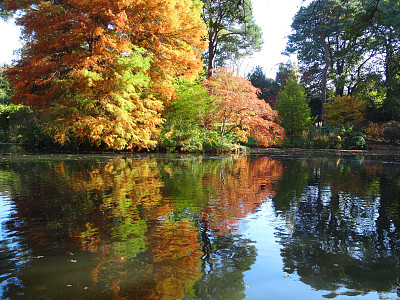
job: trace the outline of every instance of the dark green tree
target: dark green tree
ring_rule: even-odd
[[[314,84],[318,84],[322,101],[321,113],[325,113],[323,105],[326,101],[326,96],[329,84],[331,83],[336,95],[351,94],[356,85],[363,80],[364,70],[374,54],[371,48],[371,37],[360,30],[356,30],[357,26],[357,17],[365,14],[368,7],[359,0],[349,0],[344,2],[337,0],[317,0],[312,2],[306,7],[302,7],[295,16],[292,24],[293,34],[289,36],[289,40],[286,49],[286,53],[296,53],[300,62],[301,70],[314,74]]]
[[[234,61],[250,55],[257,51],[261,51],[262,39],[262,33],[261,29],[254,21],[252,13],[252,4],[250,0],[202,0],[203,4],[202,16],[204,21],[208,28],[208,50],[205,55],[205,60],[207,64],[207,68],[210,76],[212,68],[223,67],[227,61]]]
[[[313,121],[311,117],[311,111],[308,105],[307,100],[305,93],[304,87],[298,83],[295,77],[292,77],[288,79],[285,87],[278,97],[278,101],[276,103],[275,108],[278,112],[281,122],[282,127],[285,129],[287,134],[293,142],[293,137],[300,136],[303,131],[311,127]]]
[[[274,107],[276,101],[278,96],[279,87],[280,87],[278,82],[270,78],[267,78],[261,67],[257,66],[252,72],[247,75],[247,79],[251,82],[253,86],[259,88],[261,92],[258,96],[260,100],[262,99],[273,107]]]
[[[384,59],[379,60],[381,67],[380,69],[384,71],[382,75],[384,79],[383,83],[386,93],[386,98],[383,107],[383,118],[389,120],[393,119],[398,120],[400,119],[400,53],[400,4],[398,1],[388,0],[380,1],[379,9],[380,13],[377,18],[373,31],[376,42],[377,53]]]
[[[8,80],[5,76],[5,72],[8,67],[7,65],[4,65],[0,66],[0,104],[2,104],[9,103],[12,93],[12,88]]]
[[[285,86],[287,81],[292,77],[295,76],[297,72],[295,63],[289,62],[285,63],[279,63],[278,70],[276,74],[276,78],[275,80],[281,88]]]

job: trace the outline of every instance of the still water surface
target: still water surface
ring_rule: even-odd
[[[298,157],[259,154],[244,157],[224,156],[213,157],[195,156],[137,155],[4,155],[0,156],[0,295],[2,299],[285,299],[398,299],[400,294],[400,165],[357,157],[320,157],[305,155]]]

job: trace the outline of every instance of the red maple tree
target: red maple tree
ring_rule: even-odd
[[[273,110],[270,105],[259,99],[257,95],[260,91],[252,85],[250,81],[236,75],[235,76],[233,71],[226,68],[221,68],[213,71],[213,75],[202,83],[208,88],[211,95],[216,97],[218,104],[218,109],[208,116],[211,124],[218,124],[221,134],[224,135],[231,133],[235,133],[240,141],[247,142],[249,136],[256,139],[259,145],[266,147],[276,144],[282,141],[285,135],[285,131],[280,125],[277,111]]]

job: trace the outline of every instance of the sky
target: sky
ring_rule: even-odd
[[[292,20],[294,15],[298,11],[303,0],[252,0],[253,6],[253,15],[257,24],[262,28],[264,42],[262,51],[255,54],[241,63],[240,68],[240,73],[244,75],[252,71],[254,67],[261,66],[266,76],[274,79],[280,62],[285,63],[289,61],[296,62],[295,57],[288,57],[281,54],[284,51],[287,39],[286,37],[290,34]],[[16,57],[12,53],[21,47],[19,40],[20,33],[18,28],[11,19],[9,22],[0,21],[0,65],[5,63],[10,64]]]
[[[253,15],[257,25],[261,26],[263,33],[263,38],[264,42],[262,51],[255,54],[249,59],[242,63],[240,72],[247,74],[256,66],[261,66],[267,77],[275,79],[276,73],[279,63],[285,63],[289,61],[295,62],[297,57],[293,56],[289,57],[281,54],[285,49],[287,37],[291,32],[292,19],[304,1],[302,0],[252,0],[253,6]]]

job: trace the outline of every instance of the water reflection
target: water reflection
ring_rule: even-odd
[[[247,157],[218,159],[191,158],[170,160],[130,157],[107,159],[76,157],[61,157],[20,158],[10,157],[0,165],[4,173],[2,193],[11,195],[9,201],[14,207],[9,216],[2,220],[8,237],[2,242],[17,240],[20,258],[10,255],[16,263],[6,263],[2,274],[14,273],[3,281],[3,296],[13,298],[18,294],[33,298],[44,295],[49,298],[70,298],[103,297],[149,299],[195,297],[217,294],[229,289],[233,294],[243,295],[244,288],[242,272],[249,269],[256,256],[255,247],[235,230],[240,219],[253,211],[272,194],[272,182],[278,179],[282,170],[279,162],[267,158],[250,161]],[[7,256],[9,251],[3,250],[2,255]]]
[[[399,177],[399,166],[393,165],[375,164],[371,162],[342,162],[338,160],[322,160],[283,162],[285,172],[274,200],[277,212],[284,217],[288,225],[284,230],[281,229],[277,235],[283,247],[281,251],[285,270],[288,274],[297,273],[302,281],[316,289],[330,291],[324,297],[333,298],[339,295],[364,295],[371,291],[375,291],[379,293],[396,292],[398,288],[400,249],[399,238]]]
[[[242,299],[247,295],[244,273],[250,274],[254,265],[258,264],[258,249],[262,248],[261,242],[243,233],[244,220],[251,216],[259,222],[278,224],[274,234],[282,250],[276,259],[282,262],[282,270],[328,297],[342,295],[362,295],[374,290],[384,295],[396,290],[399,273],[399,224],[400,168],[396,165],[382,164],[358,160],[322,159],[275,159],[263,156],[209,158],[205,157],[125,156],[58,156],[5,156],[0,161],[0,192],[4,206],[0,213],[2,236],[0,243],[0,271],[3,298],[95,299],[178,299],[182,298],[197,299]],[[275,210],[275,219],[262,220],[258,213],[265,209],[266,203]],[[275,295],[281,289],[290,289],[291,281],[285,281],[286,286],[276,286]],[[264,266],[266,277],[259,282],[268,278],[268,266]]]

